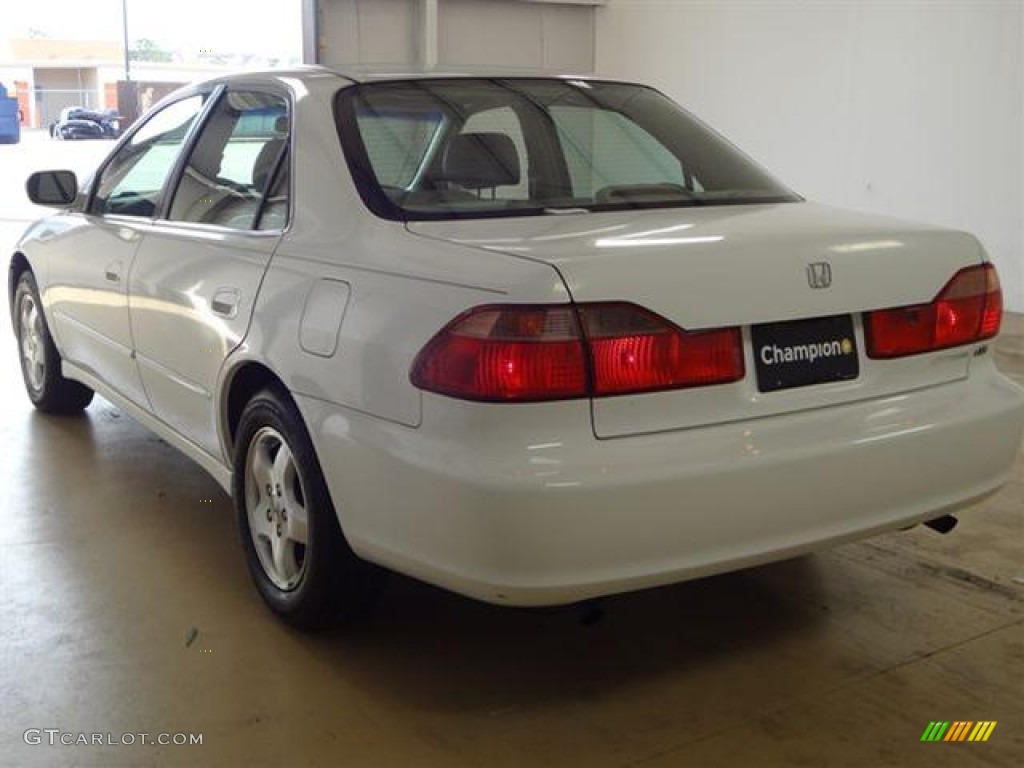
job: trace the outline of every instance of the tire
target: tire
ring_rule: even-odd
[[[363,614],[379,594],[384,572],[356,556],[343,536],[315,451],[299,413],[288,397],[276,388],[262,390],[249,401],[242,413],[237,433],[234,461],[233,497],[241,539],[250,573],[267,606],[281,619],[298,628],[308,630],[348,623]]]
[[[93,399],[94,391],[79,382],[64,378],[61,372],[61,359],[49,331],[36,283],[32,272],[24,271],[18,280],[14,297],[13,322],[17,339],[22,376],[29,399],[38,410],[49,413],[69,414],[83,411]]]

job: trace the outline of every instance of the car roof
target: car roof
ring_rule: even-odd
[[[298,79],[302,81],[322,79],[326,77],[334,77],[355,83],[420,80],[429,79],[512,79],[518,78],[564,80],[589,80],[611,82],[628,82],[621,79],[582,74],[556,74],[539,72],[535,70],[516,70],[508,69],[463,71],[457,70],[402,68],[389,69],[360,67],[342,68],[332,68],[319,65],[304,65],[285,69],[270,69],[239,72],[222,75],[202,81],[196,85],[225,83],[264,82],[269,79],[283,81]]]
[[[433,79],[515,79],[519,78],[563,80],[590,80],[597,79],[592,75],[568,73],[547,73],[534,70],[500,69],[474,70],[446,70],[434,69],[430,70],[412,69],[357,69],[335,70],[341,75],[356,82],[391,81]]]
[[[318,65],[302,65],[293,67],[230,72],[202,80],[195,81],[165,96],[153,106],[154,110],[186,95],[208,90],[222,85],[242,85],[263,86],[274,83],[293,91],[298,81],[304,88],[322,92],[340,89],[363,83],[382,82],[405,82],[430,79],[540,79],[554,81],[585,81],[636,84],[630,81],[612,78],[570,74],[559,75],[534,71],[515,71],[510,69],[485,71],[424,70],[415,68],[390,70],[354,68],[336,69]]]

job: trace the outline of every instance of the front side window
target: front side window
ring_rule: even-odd
[[[282,96],[256,91],[228,91],[220,99],[211,112],[191,152],[173,198],[169,218],[173,220],[210,224],[241,230],[283,228],[286,219],[288,194],[287,161],[289,122],[287,102]]]
[[[103,170],[97,184],[90,209],[91,213],[150,217],[155,216],[163,187],[180,151],[188,131],[202,108],[204,96],[196,95],[168,105],[152,116],[117,152]]]
[[[375,213],[390,218],[407,220],[540,214],[556,209],[578,208],[597,210],[796,201],[800,199],[736,149],[661,94],[649,88],[628,84],[556,79],[449,79],[370,83],[343,89],[337,96],[336,117],[347,161],[365,202]]]

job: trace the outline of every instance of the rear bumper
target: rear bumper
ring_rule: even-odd
[[[556,604],[694,578],[784,558],[926,520],[990,494],[1009,478],[1024,429],[1024,392],[988,364],[975,366],[970,379],[883,399],[723,425],[599,441],[578,425],[590,423],[586,403],[516,406],[483,406],[425,395],[422,426],[412,430],[314,400],[297,398],[310,427],[345,533],[360,556],[422,579],[489,602],[519,605]]]

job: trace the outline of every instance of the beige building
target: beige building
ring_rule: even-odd
[[[9,96],[18,98],[23,127],[44,128],[59,117],[60,112],[64,107],[79,106],[95,109],[118,109],[118,82],[125,80],[124,47],[119,41],[60,40],[47,38],[21,39],[0,39],[0,80],[8,90]],[[130,65],[130,79],[138,82],[140,101],[149,92],[157,99],[172,85],[182,84],[214,74],[224,68],[213,64],[171,62],[161,63],[132,61]]]

